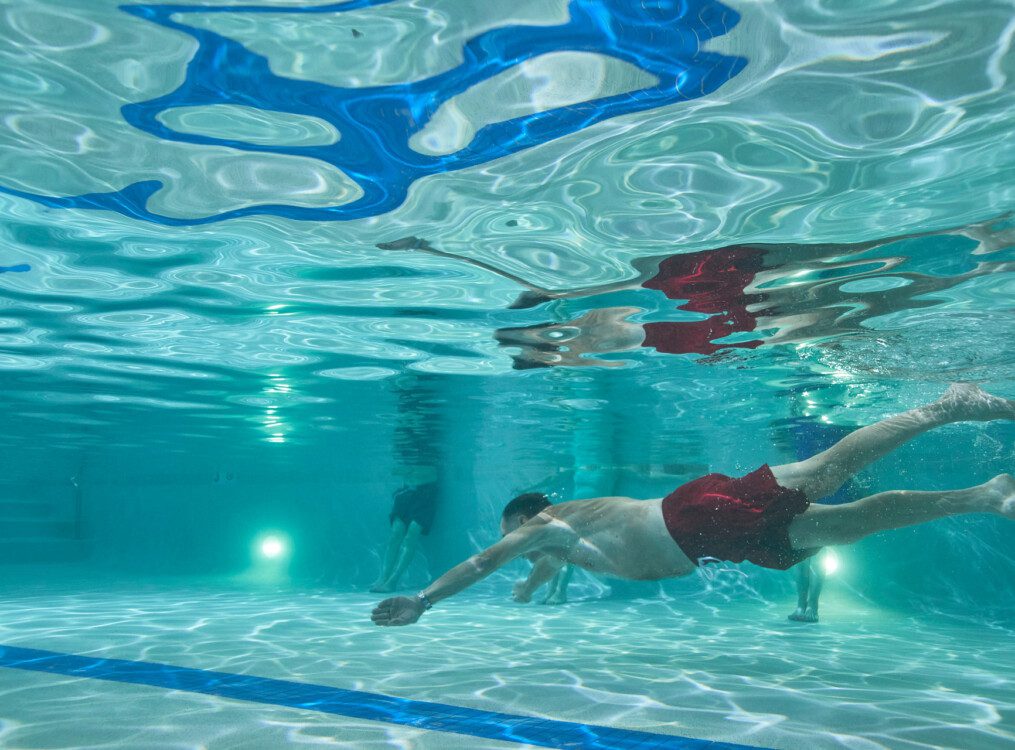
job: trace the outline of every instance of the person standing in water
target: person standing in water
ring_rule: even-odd
[[[400,580],[415,556],[420,543],[420,537],[429,533],[437,508],[438,496],[437,471],[432,467],[414,467],[407,475],[408,484],[396,492],[389,517],[390,531],[383,560],[382,570],[369,591],[376,593],[390,592],[397,589]]]
[[[818,615],[819,601],[825,578],[825,573],[818,558],[815,556],[803,561],[795,566],[797,594],[798,600],[796,609],[786,618],[792,621],[807,623],[818,623]]]
[[[440,493],[438,468],[441,464],[442,424],[437,403],[440,396],[429,377],[418,373],[407,373],[393,380],[396,411],[393,440],[395,466],[394,473],[402,476],[403,486],[395,493],[389,517],[390,530],[379,576],[369,589],[373,592],[390,592],[396,590],[402,577],[416,556],[422,537],[429,533],[437,511]]]
[[[1015,420],[1015,402],[994,396],[971,384],[955,384],[937,401],[856,430],[827,450],[800,461],[771,467],[767,464],[741,478],[712,473],[683,485],[664,498],[651,500],[611,497],[566,502],[537,511],[506,507],[501,520],[502,540],[448,571],[415,596],[387,598],[374,608],[370,617],[377,626],[402,626],[414,623],[431,606],[476,583],[519,556],[527,557],[536,566],[524,585],[515,587],[515,597],[523,600],[567,563],[595,572],[628,579],[655,580],[689,575],[707,558],[750,563],[782,571],[815,555],[823,546],[851,544],[878,532],[920,524],[951,515],[988,512],[1015,521],[1015,477],[1005,473],[977,487],[937,492],[899,490],[882,492],[844,505],[825,506],[815,502],[831,494],[864,467],[928,430],[959,421]]]
[[[797,608],[786,617],[792,621],[804,623],[817,623],[819,618],[819,604],[826,577],[823,556],[816,555],[803,561],[793,568],[797,593]],[[790,428],[790,437],[796,447],[797,457],[802,458],[829,448],[836,442],[851,432],[845,427],[817,422],[809,422],[799,421]],[[821,500],[822,505],[837,505],[850,502],[857,499],[856,490],[851,479],[846,481],[836,492]]]

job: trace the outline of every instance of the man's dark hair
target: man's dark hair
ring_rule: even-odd
[[[510,501],[505,507],[502,513],[502,520],[515,515],[520,514],[531,518],[552,504],[545,493],[531,492],[519,495]]]

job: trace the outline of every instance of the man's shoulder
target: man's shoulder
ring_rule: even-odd
[[[562,508],[566,506],[573,505],[577,506],[582,505],[622,502],[637,502],[639,499],[627,496],[615,495],[610,496],[602,496],[591,498],[573,500],[550,507],[555,508]]]
[[[564,520],[576,516],[582,516],[602,510],[605,506],[613,508],[632,503],[641,502],[633,498],[625,496],[603,496],[593,498],[581,499],[568,501],[551,506],[543,511],[548,517]]]

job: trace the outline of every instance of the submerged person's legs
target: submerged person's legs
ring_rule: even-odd
[[[803,461],[772,467],[772,473],[781,486],[802,491],[809,500],[815,501],[832,494],[846,481],[863,468],[926,431],[950,423],[965,421],[988,421],[998,419],[1015,419],[1015,402],[988,394],[973,384],[956,384],[951,386],[939,400],[894,416],[855,431],[830,448]]]
[[[417,551],[422,528],[416,521],[411,521],[405,534],[402,542],[400,554],[394,569],[390,575],[387,582],[391,591],[397,589],[399,581],[414,557]]]
[[[813,623],[818,621],[818,607],[825,576],[821,567],[813,557],[802,562],[796,566],[798,602],[797,609],[787,618],[794,621]]]
[[[392,519],[390,532],[383,562],[382,570],[377,579],[371,586],[369,590],[376,593],[393,591],[393,587],[389,587],[389,580],[395,568],[401,552],[403,542],[407,533],[407,525],[398,517]]]
[[[793,548],[801,550],[839,544],[850,544],[878,532],[919,524],[947,516],[971,513],[991,513],[1015,520],[1015,478],[1008,474],[1002,474],[983,484],[972,488],[939,492],[899,491],[884,492],[846,504],[833,506],[813,504],[803,513],[795,517],[789,527],[789,538]]]

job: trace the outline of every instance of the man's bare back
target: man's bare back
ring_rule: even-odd
[[[604,497],[593,499],[567,502],[550,507],[528,522],[534,526],[542,524],[551,528],[540,551],[590,571],[627,579],[650,580],[683,576],[693,572],[696,566],[675,544],[664,523],[660,500],[638,500],[626,497]]]

